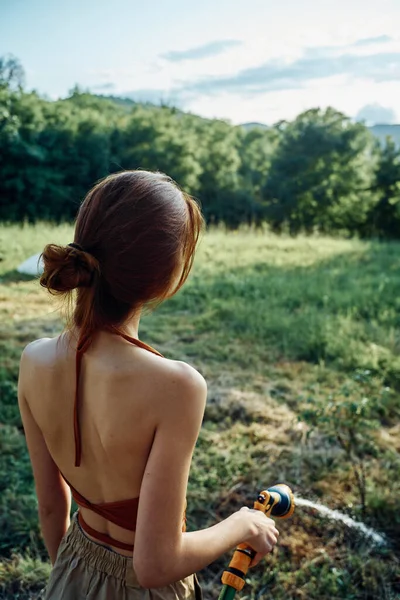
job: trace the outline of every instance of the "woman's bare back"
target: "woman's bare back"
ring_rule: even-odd
[[[178,363],[157,356],[145,350],[128,343],[123,339],[107,332],[99,332],[82,359],[79,392],[79,414],[82,448],[82,458],[80,467],[74,467],[75,450],[73,413],[75,392],[75,367],[76,343],[65,334],[58,338],[37,340],[28,347],[29,373],[27,400],[34,419],[41,430],[51,456],[61,472],[77,491],[93,503],[111,502],[139,497],[141,484],[157,425],[161,416],[160,405],[166,380],[170,375],[171,366]],[[125,543],[133,544],[135,534],[112,523],[90,510],[81,507],[82,516],[89,526]],[[111,546],[116,552],[128,555],[132,553]]]

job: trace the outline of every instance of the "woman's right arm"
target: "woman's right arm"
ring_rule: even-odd
[[[248,542],[257,552],[253,565],[272,549],[277,540],[278,532],[273,521],[259,511],[242,509],[216,525],[200,531],[182,533],[182,517],[185,505],[186,490],[193,451],[200,429],[206,401],[206,383],[199,373],[184,363],[168,363],[168,369],[155,384],[156,392],[163,399],[157,411],[158,422],[154,440],[143,478],[140,495],[134,547],[133,563],[139,581],[143,587],[162,587],[179,580],[202,569],[241,542]]]

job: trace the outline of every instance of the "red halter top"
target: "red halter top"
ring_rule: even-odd
[[[77,505],[89,509],[113,523],[130,531],[135,531],[139,499],[139,497],[120,501],[95,504],[91,502],[79,493],[68,481],[64,476],[60,473],[71,489],[72,495]],[[82,356],[88,347],[90,342],[89,338],[84,338],[79,340],[76,353],[76,383],[74,409],[75,465],[78,468],[81,462],[81,441],[79,417],[78,404],[78,394],[81,365]],[[88,525],[84,520],[79,510],[78,513],[78,521],[83,530],[96,539],[106,544],[126,550],[133,551],[133,545],[122,542],[113,538],[107,534],[99,532]],[[159,356],[163,356],[150,346],[115,329],[110,329],[110,332],[119,335],[129,342],[149,351]],[[184,519],[183,530],[186,530],[184,514]]]

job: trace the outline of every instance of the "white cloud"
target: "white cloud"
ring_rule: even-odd
[[[224,117],[236,124],[255,121],[270,125],[282,119],[289,120],[293,119],[301,112],[313,107],[325,108],[331,106],[353,118],[365,104],[365,100],[369,99],[380,104],[396,107],[400,105],[400,85],[396,82],[390,82],[379,84],[367,80],[361,81],[348,81],[347,77],[339,76],[313,82],[302,89],[275,91],[251,97],[244,98],[233,96],[229,94],[222,94],[216,97],[200,97],[191,101],[188,107],[192,111],[210,118],[217,117]],[[400,119],[400,115],[397,111],[395,116],[398,123]]]
[[[205,44],[184,50],[175,50],[167,52],[161,55],[161,57],[168,61],[177,62],[199,60],[211,57],[214,57],[233,47],[239,46],[243,43],[239,40],[219,40],[211,42]]]
[[[157,103],[161,100],[172,103],[207,117],[227,118],[234,122],[257,121],[272,123],[285,118],[293,118],[303,110],[316,106],[332,106],[354,117],[364,106],[376,103],[383,106],[393,107],[400,106],[400,41],[390,29],[377,22],[374,26],[357,28],[352,23],[344,23],[342,28],[315,28],[307,30],[290,25],[284,35],[282,28],[268,31],[268,35],[253,36],[240,45],[231,44],[219,55],[202,56],[200,60],[180,60],[173,62],[160,59],[158,55],[149,57],[149,61],[131,61],[125,67],[87,71],[92,86],[101,81],[104,85],[114,83],[113,94]]]

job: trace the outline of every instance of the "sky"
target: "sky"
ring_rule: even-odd
[[[0,0],[0,56],[11,54],[20,60],[26,72],[26,88],[35,90],[49,99],[65,98],[75,85],[94,93],[127,97],[134,100],[167,103],[208,118],[222,118],[234,123],[259,122],[271,125],[282,119],[292,119],[308,108],[331,106],[369,124],[400,123],[400,0],[140,0],[68,0]]]

